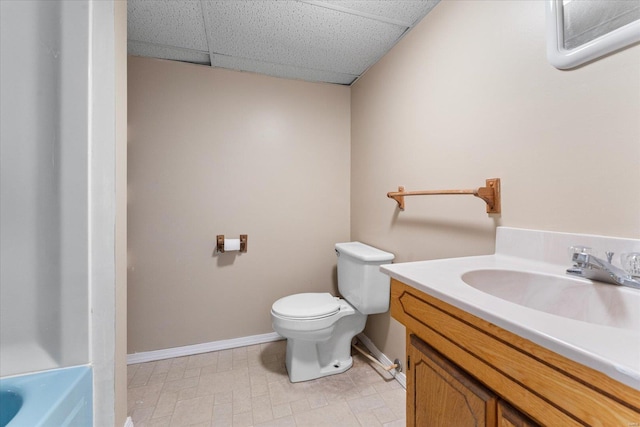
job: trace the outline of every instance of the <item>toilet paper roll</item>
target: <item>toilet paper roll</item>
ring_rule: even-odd
[[[236,251],[240,250],[240,239],[226,239],[225,237],[224,244],[224,250],[225,252],[230,251]]]

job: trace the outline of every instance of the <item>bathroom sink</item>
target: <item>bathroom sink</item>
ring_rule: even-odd
[[[525,271],[501,269],[479,269],[466,272],[461,276],[462,281],[475,289],[510,302],[536,310],[563,317],[590,323],[636,331],[640,333],[640,292],[619,286],[562,276]]]
[[[565,274],[566,270],[572,266],[572,260],[567,253],[567,247],[578,245],[611,251],[619,254],[627,252],[640,252],[640,239],[626,239],[588,235],[498,227],[496,234],[496,250],[494,254],[396,263],[381,266],[381,270],[397,281],[478,318],[606,375],[640,391],[640,289],[609,284]]]

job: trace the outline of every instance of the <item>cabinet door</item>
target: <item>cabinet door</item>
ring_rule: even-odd
[[[515,409],[504,401],[500,400],[498,403],[498,412],[497,416],[498,420],[498,427],[535,427],[539,425],[531,420],[526,416]]]
[[[407,426],[432,427],[467,427],[496,426],[497,400],[496,396],[454,365],[416,336],[410,335],[407,355],[410,359],[407,372],[408,382],[407,397],[408,401]]]

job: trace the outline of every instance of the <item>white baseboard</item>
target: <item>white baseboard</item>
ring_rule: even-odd
[[[373,342],[363,333],[357,335],[358,340],[369,350],[373,357],[380,361],[384,365],[392,365],[393,361],[391,360],[375,346]],[[389,371],[390,374],[394,376],[397,381],[406,389],[406,375],[394,369]]]
[[[172,358],[192,355],[253,345],[276,341],[285,339],[275,332],[273,333],[264,334],[211,342],[159,350],[145,352],[141,352],[127,355],[127,364],[133,364],[160,360]]]

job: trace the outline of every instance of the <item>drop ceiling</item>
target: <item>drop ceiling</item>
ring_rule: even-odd
[[[347,0],[225,0],[221,1],[201,0],[128,0],[128,54],[133,55],[174,60],[295,79],[350,85],[389,50],[431,10],[435,7],[440,0],[378,0],[351,1]]]

